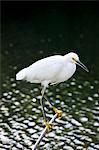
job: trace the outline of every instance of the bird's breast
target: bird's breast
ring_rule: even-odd
[[[61,82],[68,80],[75,72],[76,70],[76,64],[69,63],[65,66],[64,66],[60,73],[57,75],[56,81]]]

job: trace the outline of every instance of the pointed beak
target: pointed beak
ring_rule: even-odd
[[[81,62],[80,61],[76,61],[77,66],[78,65],[86,71],[89,72],[89,71],[85,65]]]

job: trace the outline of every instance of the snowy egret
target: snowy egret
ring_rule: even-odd
[[[50,126],[47,120],[45,115],[44,108],[42,100],[42,99],[46,97],[44,97],[44,93],[49,84],[53,85],[58,83],[63,82],[67,80],[73,75],[76,70],[76,64],[83,68],[84,70],[88,72],[88,70],[86,66],[82,63],[81,63],[77,54],[72,52],[69,53],[63,56],[59,55],[56,55],[48,57],[45,58],[37,61],[28,67],[23,69],[16,74],[16,80],[25,80],[32,83],[41,83],[41,84],[43,87],[41,93],[42,96],[41,97],[40,101],[42,108],[43,115],[46,127],[49,128],[50,128]],[[62,116],[62,112],[63,111],[59,110],[52,105],[51,102],[49,102],[55,112],[56,114],[57,112],[58,117],[60,117]]]

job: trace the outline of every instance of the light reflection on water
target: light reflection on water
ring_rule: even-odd
[[[63,116],[60,121],[58,118],[54,123],[53,130],[44,137],[42,141],[38,147],[38,149],[50,149],[57,150],[55,149],[70,150],[75,149],[80,150],[84,149],[93,150],[98,150],[99,148],[98,142],[99,138],[98,134],[99,130],[99,104],[98,102],[99,96],[97,88],[99,83],[97,80],[93,82],[92,86],[89,81],[86,80],[82,82],[80,79],[76,80],[77,79],[73,78],[66,83],[62,83],[56,86],[53,86],[46,90],[46,94],[48,98],[50,98],[54,105],[63,111]],[[39,103],[40,93],[41,87],[37,85],[31,85],[28,83],[15,82],[14,78],[7,78],[2,85],[3,90],[2,94],[2,98],[0,102],[1,107],[0,120],[0,135],[1,133],[0,140],[1,142],[0,147],[6,149],[13,149],[11,150],[18,149],[31,149],[33,145],[38,138],[40,134],[44,127],[43,123],[43,119],[41,111],[41,107]],[[49,119],[53,116],[54,112],[52,110],[49,106],[47,102],[45,102],[46,112]],[[20,84],[25,84],[25,89],[23,85]]]
[[[65,10],[66,12],[61,11],[61,9],[56,9],[51,11],[46,11],[46,13],[41,11],[41,16],[39,11],[28,16],[26,18],[25,14],[24,17],[10,20],[10,16],[5,16],[6,13],[2,13],[5,20],[8,19],[9,21],[4,23],[2,29],[3,27],[2,54],[1,60],[2,66],[2,96],[0,102],[0,150],[7,150],[5,149],[14,150],[27,150],[31,149],[34,143],[35,143],[44,127],[43,123],[43,119],[41,111],[41,107],[39,103],[41,86],[24,82],[15,81],[15,76],[16,72],[39,59],[43,58],[50,55],[59,54],[64,54],[73,49],[77,49],[77,53],[81,54],[81,58],[87,63],[89,68],[91,72],[85,76],[83,71],[79,74],[80,71],[77,71],[77,77],[73,76],[73,78],[66,82],[60,84],[56,86],[52,86],[45,91],[47,96],[57,108],[61,109],[63,112],[62,118],[55,120],[53,130],[44,137],[42,141],[37,149],[44,150],[98,150],[99,148],[99,79],[99,66],[98,52],[99,46],[99,38],[98,34],[99,22],[98,20],[99,16],[95,9],[89,9],[84,7],[83,11],[76,12],[76,8],[73,14],[70,8]],[[47,116],[49,119],[53,117],[54,113],[51,107],[45,101],[45,105]]]

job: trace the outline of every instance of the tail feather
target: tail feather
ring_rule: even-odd
[[[26,77],[26,68],[23,69],[16,74],[16,80],[24,80]]]

